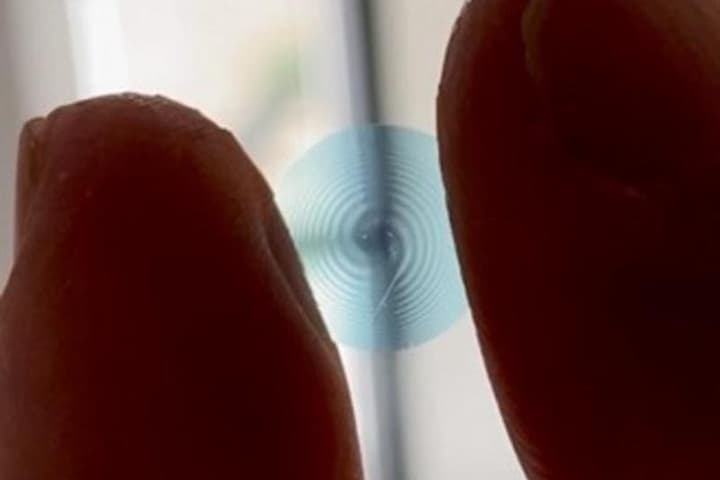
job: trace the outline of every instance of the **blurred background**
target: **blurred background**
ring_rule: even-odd
[[[0,0],[0,281],[5,282],[11,261],[16,140],[23,120],[46,113],[59,104],[94,95],[128,90],[166,95],[197,108],[235,134],[273,186],[306,149],[337,129],[368,122],[384,122],[433,133],[435,129],[435,97],[446,43],[464,0]],[[393,409],[378,400],[378,384],[375,353],[340,346],[355,408],[367,480],[474,480],[478,479],[513,480],[522,478],[492,396],[468,311],[451,329],[425,345],[383,355],[393,365]]]

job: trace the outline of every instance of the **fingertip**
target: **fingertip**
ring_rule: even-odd
[[[0,403],[14,421],[0,429],[0,476],[29,475],[34,477],[125,478],[138,471],[176,478],[220,477],[353,478],[360,472],[352,414],[339,358],[324,330],[289,237],[272,199],[269,187],[234,137],[196,111],[161,97],[122,95],[91,99],[56,109],[41,121],[30,121],[22,136],[19,161],[18,252],[2,305]],[[53,438],[66,438],[60,451]],[[240,450],[246,454],[239,460],[232,455]],[[279,454],[286,461],[272,463]]]
[[[269,187],[233,136],[195,110],[163,97],[131,94],[98,97],[61,107],[50,113],[42,123],[30,122],[21,141],[19,181],[23,187],[32,186],[35,210],[44,214],[36,217],[33,226],[43,222],[79,224],[76,219],[95,217],[108,218],[113,211],[117,222],[126,217],[123,211],[154,212],[159,221],[146,224],[149,229],[170,219],[159,207],[173,200],[177,208],[188,212],[198,210],[192,203],[212,196],[219,205],[239,209],[262,225],[260,210],[270,197]],[[27,202],[23,188],[19,190],[18,208],[25,211]],[[175,225],[179,238],[184,225]]]
[[[707,346],[717,338],[717,329],[705,320],[717,316],[717,303],[709,293],[720,271],[717,250],[720,227],[715,210],[720,200],[720,164],[717,160],[720,99],[715,92],[720,72],[720,9],[711,2],[592,0],[490,0],[469,2],[450,41],[438,98],[438,129],[443,173],[458,251],[485,358],[508,428],[529,473],[540,478],[631,478],[634,471],[678,477],[682,471],[708,471],[708,457],[699,454],[693,443],[716,449],[716,393],[707,382],[713,350]],[[684,438],[689,411],[701,412],[706,426],[692,430],[692,439]],[[663,466],[662,453],[674,457]]]

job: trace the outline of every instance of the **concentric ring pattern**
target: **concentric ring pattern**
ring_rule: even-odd
[[[445,206],[445,196],[439,168],[437,145],[433,137],[416,131],[392,126],[373,125],[348,129],[332,135],[312,148],[292,166],[277,190],[277,201],[299,252],[307,276],[320,310],[334,339],[342,344],[363,349],[390,350],[419,345],[439,335],[457,321],[467,305]]]

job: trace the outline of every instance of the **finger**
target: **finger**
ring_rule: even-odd
[[[335,350],[323,328],[291,244],[266,184],[231,135],[191,110],[163,98],[126,95],[100,98],[65,107],[27,125],[22,137],[19,173],[18,246],[15,264],[0,309],[0,477],[9,479],[246,478],[359,478],[358,457],[348,395]]]
[[[720,278],[720,163],[716,157],[720,144],[720,99],[715,93],[720,75],[720,15],[715,2],[588,0],[489,0],[471,2],[464,11],[449,46],[438,103],[438,123],[442,159],[454,231],[483,350],[507,427],[530,478],[701,478],[713,470],[714,454],[720,450],[720,390],[713,378],[720,361],[716,346],[720,336],[715,288]]]

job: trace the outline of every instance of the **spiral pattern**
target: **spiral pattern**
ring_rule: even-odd
[[[449,328],[467,307],[445,205],[445,196],[440,174],[436,142],[431,136],[403,128],[387,126],[363,126],[342,131],[331,136],[311,149],[292,166],[277,190],[277,201],[299,252],[307,276],[320,310],[334,339],[346,345],[364,349],[402,349],[427,342]]]

